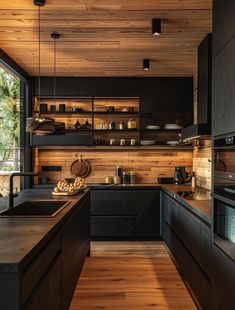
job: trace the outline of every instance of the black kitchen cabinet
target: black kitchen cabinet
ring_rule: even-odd
[[[138,220],[137,216],[92,216],[91,219],[91,236],[94,237],[133,237],[137,235],[137,232]]]
[[[198,48],[198,85],[197,102],[198,100],[197,107],[197,124],[211,124],[211,90],[212,68],[212,34],[208,34],[200,44]]]
[[[160,238],[160,192],[157,190],[93,190],[91,193],[91,237],[97,239],[117,237],[134,239],[143,238]]]
[[[145,78],[142,83],[142,91],[141,98],[142,104],[141,108],[142,112],[173,112],[192,113],[193,105],[193,79],[187,78],[180,78],[176,79],[172,78]]]
[[[213,70],[212,98],[213,102],[212,111],[212,125],[213,135],[216,136],[231,133],[235,131],[235,125],[234,121],[235,117],[235,87],[234,89],[235,81],[235,58],[234,54],[235,48],[235,36],[220,52],[214,59]]]
[[[181,241],[194,258],[198,265],[203,269],[206,274],[210,277],[210,268],[207,268],[211,258],[211,247],[212,241],[211,230],[209,226],[190,212],[190,211],[180,204],[173,198],[164,193],[162,195],[162,201],[163,219]]]
[[[23,266],[19,266],[18,272],[5,272],[1,269],[0,278],[0,290],[1,294],[0,303],[0,309],[6,309],[13,310],[17,309],[32,310],[68,310],[86,255],[89,254],[89,234],[90,198],[88,195],[83,201],[79,201],[79,205],[76,206],[65,215],[64,222],[59,225],[54,231],[53,235],[45,237],[46,241],[38,248],[29,253],[27,259]],[[42,221],[40,225],[44,226]]]
[[[61,273],[61,256],[59,253],[52,262],[46,272],[43,276],[27,303],[23,308],[25,310],[49,310],[54,309],[58,310],[63,308],[61,306],[62,304],[62,299],[61,280],[62,282]]]
[[[68,309],[81,271],[84,262],[87,254],[89,250],[89,236],[90,232],[89,225],[90,216],[89,199],[86,199],[82,204],[82,205],[75,213],[68,222],[64,228],[62,234],[62,288],[63,304],[62,309],[64,310]]]
[[[214,56],[218,54],[218,53],[232,38],[235,34],[235,1],[233,0],[214,0],[213,3],[213,52]]]
[[[232,310],[234,309],[235,301],[234,286],[235,288],[235,262],[231,260],[228,256],[215,245],[213,245],[213,262],[212,260],[213,266],[213,305],[212,309],[215,310],[222,310],[220,309]]]
[[[204,309],[211,309],[211,258],[212,260],[211,251],[211,243],[212,245],[211,231],[210,227],[195,216],[188,210],[174,199],[162,192],[162,198],[161,200],[163,213],[162,220],[163,224],[162,225],[163,238],[172,254],[178,267],[179,271],[184,279],[189,285],[191,289],[203,308]]]
[[[113,77],[109,78],[101,77],[58,77],[57,80],[56,89],[57,97],[85,97],[89,96],[100,97],[141,97],[141,109],[145,112],[159,111],[170,112],[193,112],[193,77],[157,77],[143,78]],[[41,97],[53,97],[53,77],[41,77]],[[34,96],[38,96],[38,81],[36,77],[34,80]]]

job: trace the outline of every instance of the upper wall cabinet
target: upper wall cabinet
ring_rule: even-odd
[[[142,82],[142,94],[141,98],[142,104],[142,111],[145,112],[187,112],[191,113],[193,110],[193,78],[145,78]]]
[[[233,0],[214,0],[213,17],[213,51],[214,57],[235,34],[235,1]]]
[[[100,97],[141,97],[141,110],[145,112],[159,111],[166,112],[187,112],[192,113],[193,109],[193,78],[188,77],[178,78],[179,77],[169,78],[165,77],[161,78],[116,78],[80,77],[58,77],[56,81],[56,97],[85,97],[89,96]],[[53,97],[53,78],[49,77],[43,77],[41,80],[41,97]],[[35,83],[34,94],[38,96],[38,81],[35,77]]]
[[[230,133],[235,132],[235,79],[235,36],[220,52],[214,59],[213,70],[212,93],[212,125],[213,135],[216,136]]]
[[[84,77],[57,77],[56,82],[56,95],[60,97],[82,97],[86,96],[109,97],[140,97],[140,79],[136,78],[131,79],[129,78],[100,78],[94,77],[90,78]],[[49,77],[41,78],[41,95],[46,97],[53,96],[53,78]],[[38,95],[38,82],[35,78],[35,94]]]

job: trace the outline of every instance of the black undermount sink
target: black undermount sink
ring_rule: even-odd
[[[37,200],[39,201],[25,201],[12,208],[6,210],[0,213],[0,217],[53,217],[59,213],[62,209],[70,203],[69,201],[41,201]]]

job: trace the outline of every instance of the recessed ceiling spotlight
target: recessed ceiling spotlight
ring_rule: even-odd
[[[152,19],[152,34],[155,35],[160,35],[161,33],[161,19],[160,19],[154,18],[156,19]]]
[[[46,0],[34,0],[34,5],[39,6],[44,6],[46,2]]]
[[[147,71],[150,69],[150,60],[148,59],[144,59],[143,62],[143,68],[146,72]]]

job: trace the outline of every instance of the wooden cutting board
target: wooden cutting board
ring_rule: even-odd
[[[80,177],[84,178],[89,174],[90,170],[90,166],[88,162],[86,160],[82,159],[82,156],[80,155],[78,160],[74,161],[72,164],[70,169],[72,174],[76,176],[76,177]]]

